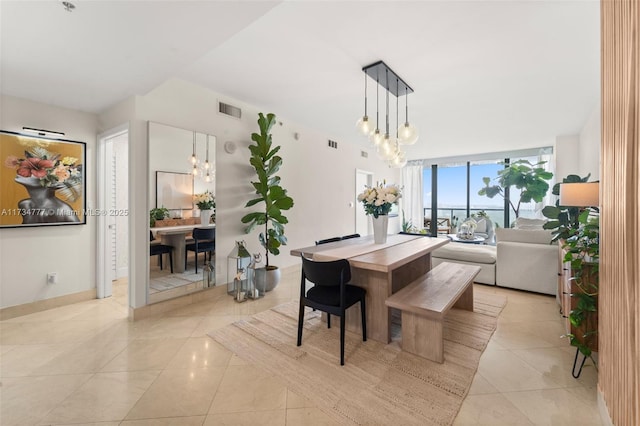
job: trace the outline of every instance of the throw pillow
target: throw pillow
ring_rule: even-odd
[[[533,219],[518,217],[515,224],[514,229],[521,229],[538,230],[543,229],[543,225],[546,223],[546,219]]]

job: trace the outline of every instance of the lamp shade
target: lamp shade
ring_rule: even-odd
[[[559,203],[561,206],[586,207],[597,207],[599,204],[599,182],[581,182],[577,183],[564,183],[560,185],[560,199]]]

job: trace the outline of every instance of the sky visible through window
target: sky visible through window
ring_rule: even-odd
[[[466,198],[467,194],[466,181],[466,165],[448,167],[438,166],[438,217],[447,217],[456,216],[462,220],[466,215]],[[486,210],[489,215],[495,223],[504,226],[504,199],[498,195],[493,198],[478,195],[478,191],[484,186],[483,177],[489,177],[494,185],[499,170],[503,169],[504,165],[496,163],[471,164],[470,173],[470,209],[472,214],[480,210]],[[431,198],[431,167],[426,167],[423,172],[423,200],[426,217],[430,216]],[[534,208],[534,203],[520,205],[520,217],[535,217]],[[520,195],[516,192],[510,195],[515,205]],[[515,218],[514,210],[510,210],[511,220]],[[536,158],[526,158],[535,163]]]

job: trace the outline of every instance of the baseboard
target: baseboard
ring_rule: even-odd
[[[613,423],[608,411],[604,397],[601,391],[599,385],[597,388],[597,401],[600,417],[602,421],[604,426],[613,426]]]
[[[59,307],[84,301],[96,299],[96,288],[90,290],[33,302],[4,308],[0,309],[0,320],[5,320],[17,317],[31,314]]]
[[[174,310],[186,306],[213,298],[215,298],[222,294],[226,294],[226,284],[217,286],[167,300],[136,308],[129,307],[129,321],[135,321],[147,318]]]

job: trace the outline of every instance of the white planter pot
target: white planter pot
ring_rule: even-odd
[[[380,215],[376,219],[372,214],[371,219],[372,217],[374,236],[374,244],[382,244],[386,243],[387,239],[388,229],[388,215]]]
[[[201,225],[207,225],[210,223],[210,219],[213,212],[213,210],[200,210]]]

